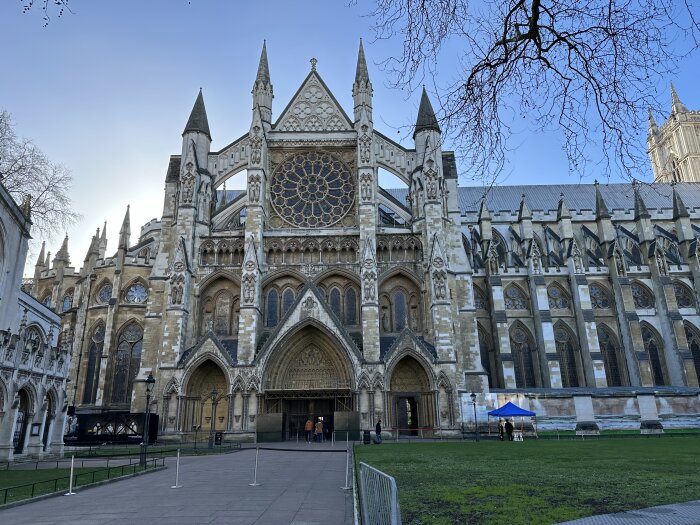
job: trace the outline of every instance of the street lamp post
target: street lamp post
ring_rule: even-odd
[[[218,395],[218,391],[214,388],[211,392],[212,407],[211,424],[209,439],[208,448],[213,450],[214,442],[214,433],[215,417],[215,413],[216,399]]]
[[[146,467],[147,453],[149,441],[150,406],[150,402],[151,392],[155,382],[152,372],[150,372],[146,380],[146,403],[145,418],[143,426],[143,437],[141,445],[140,465],[143,469]]]
[[[476,394],[472,392],[470,395],[471,400],[473,405],[474,414],[475,430],[475,441],[479,443],[479,438],[478,423],[476,409],[476,399],[477,395]]]
[[[201,425],[193,425],[192,427],[192,431],[193,429],[195,435],[194,442],[194,448],[196,451],[197,447],[197,434],[199,430],[201,427]]]

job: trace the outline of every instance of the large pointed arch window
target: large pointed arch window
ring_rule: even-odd
[[[533,363],[533,354],[536,349],[529,331],[523,325],[517,324],[510,331],[511,350],[513,359],[516,382],[516,387],[520,388],[535,387],[535,383]]]
[[[295,300],[295,292],[292,288],[288,288],[283,292],[282,309],[282,317],[284,317],[289,310],[293,304]]]
[[[354,288],[347,288],[345,295],[345,325],[353,326],[357,324],[357,296]]]
[[[406,326],[406,316],[407,312],[406,303],[406,297],[403,291],[398,290],[393,293],[393,314],[395,331],[398,332],[402,331]]]
[[[601,285],[596,283],[591,283],[589,287],[591,302],[593,309],[608,309],[612,307],[612,301],[609,293],[607,289]]]
[[[120,332],[117,342],[117,347],[114,357],[114,368],[112,386],[112,404],[125,404],[130,403],[133,386],[133,382],[139,370],[141,357],[143,338],[143,330],[137,323],[132,321]]]
[[[665,381],[663,371],[662,360],[663,344],[661,339],[656,332],[649,325],[643,324],[641,329],[645,350],[649,358],[650,369],[654,386],[665,386]]]
[[[689,350],[691,353],[693,360],[697,378],[700,380],[700,333],[698,329],[686,322],[684,325]]]
[[[613,387],[622,386],[622,378],[620,370],[620,361],[618,357],[620,352],[620,348],[616,338],[607,327],[598,324],[597,333],[600,348],[603,359],[606,376],[607,385]]]
[[[524,292],[516,285],[511,285],[505,289],[505,308],[508,310],[524,310],[528,309],[529,305],[528,299]]]
[[[266,327],[273,327],[277,325],[278,321],[278,294],[277,290],[273,288],[269,290],[267,295],[266,302]]]
[[[576,361],[576,350],[571,332],[561,322],[555,326],[554,333],[557,352],[560,362],[561,377],[563,386],[567,388],[575,387],[579,386]]]
[[[103,324],[100,324],[94,328],[90,338],[87,355],[86,372],[83,395],[83,404],[93,404],[95,403],[98,384],[99,380],[100,360],[103,351],[103,347],[105,336],[105,328]]]
[[[553,284],[548,287],[547,291],[549,308],[552,309],[568,309],[570,306],[570,302],[568,294],[562,289],[562,287],[556,284]]]
[[[638,309],[649,309],[654,308],[655,301],[653,295],[649,289],[645,286],[640,283],[635,282],[630,285],[635,307]]]
[[[492,353],[492,343],[491,338],[480,324],[478,327],[478,335],[480,354],[482,366],[487,374],[490,388],[494,388],[496,385],[497,376],[495,368],[495,359],[493,363],[491,358],[495,357]]]
[[[676,300],[678,308],[695,308],[696,306],[694,295],[691,289],[686,285],[676,280],[673,284],[674,293]]]

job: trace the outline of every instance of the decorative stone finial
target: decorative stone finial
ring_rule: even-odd
[[[316,71],[316,66],[318,62],[316,58],[312,58],[310,61],[311,65],[311,71]]]

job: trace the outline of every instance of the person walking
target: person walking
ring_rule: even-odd
[[[507,434],[508,438],[509,441],[513,441],[513,433],[514,427],[510,420],[506,420],[505,426],[505,430]]]
[[[375,427],[375,444],[381,444],[381,434],[382,430],[381,425],[381,419],[378,419],[378,420]]]
[[[323,438],[323,424],[320,418],[316,423],[315,428],[315,437],[317,442],[321,443]]]
[[[505,430],[505,426],[503,418],[499,418],[498,428],[498,432],[499,440],[502,441],[504,440]]]
[[[304,429],[306,434],[306,439],[307,443],[310,443],[313,429],[313,423],[311,419],[312,418],[307,418]]]

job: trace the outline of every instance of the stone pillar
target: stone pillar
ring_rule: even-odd
[[[546,286],[543,275],[531,275],[529,281],[530,295],[538,350],[537,355],[538,360],[533,360],[533,364],[537,365],[535,373],[536,386],[547,388],[561,388],[562,384],[559,362],[555,341],[553,327]]]
[[[490,317],[492,324],[493,344],[499,366],[498,373],[499,377],[495,378],[496,385],[506,388],[516,388],[516,381],[512,355],[510,347],[510,339],[508,323],[504,300],[503,287],[501,279],[498,275],[490,275],[487,280],[489,293],[491,299],[490,304]]]
[[[599,435],[599,428],[596,422],[592,403],[592,399],[590,395],[574,395],[574,403],[576,414],[576,432],[583,435],[588,434],[595,435]]]
[[[588,283],[586,276],[581,274],[571,274],[570,281],[573,300],[572,308],[575,315],[580,351],[581,362],[584,375],[584,383],[579,386],[598,387],[607,387],[605,372],[604,363],[600,349],[597,334],[597,328],[592,308]],[[571,260],[569,259],[570,273],[574,268]]]

